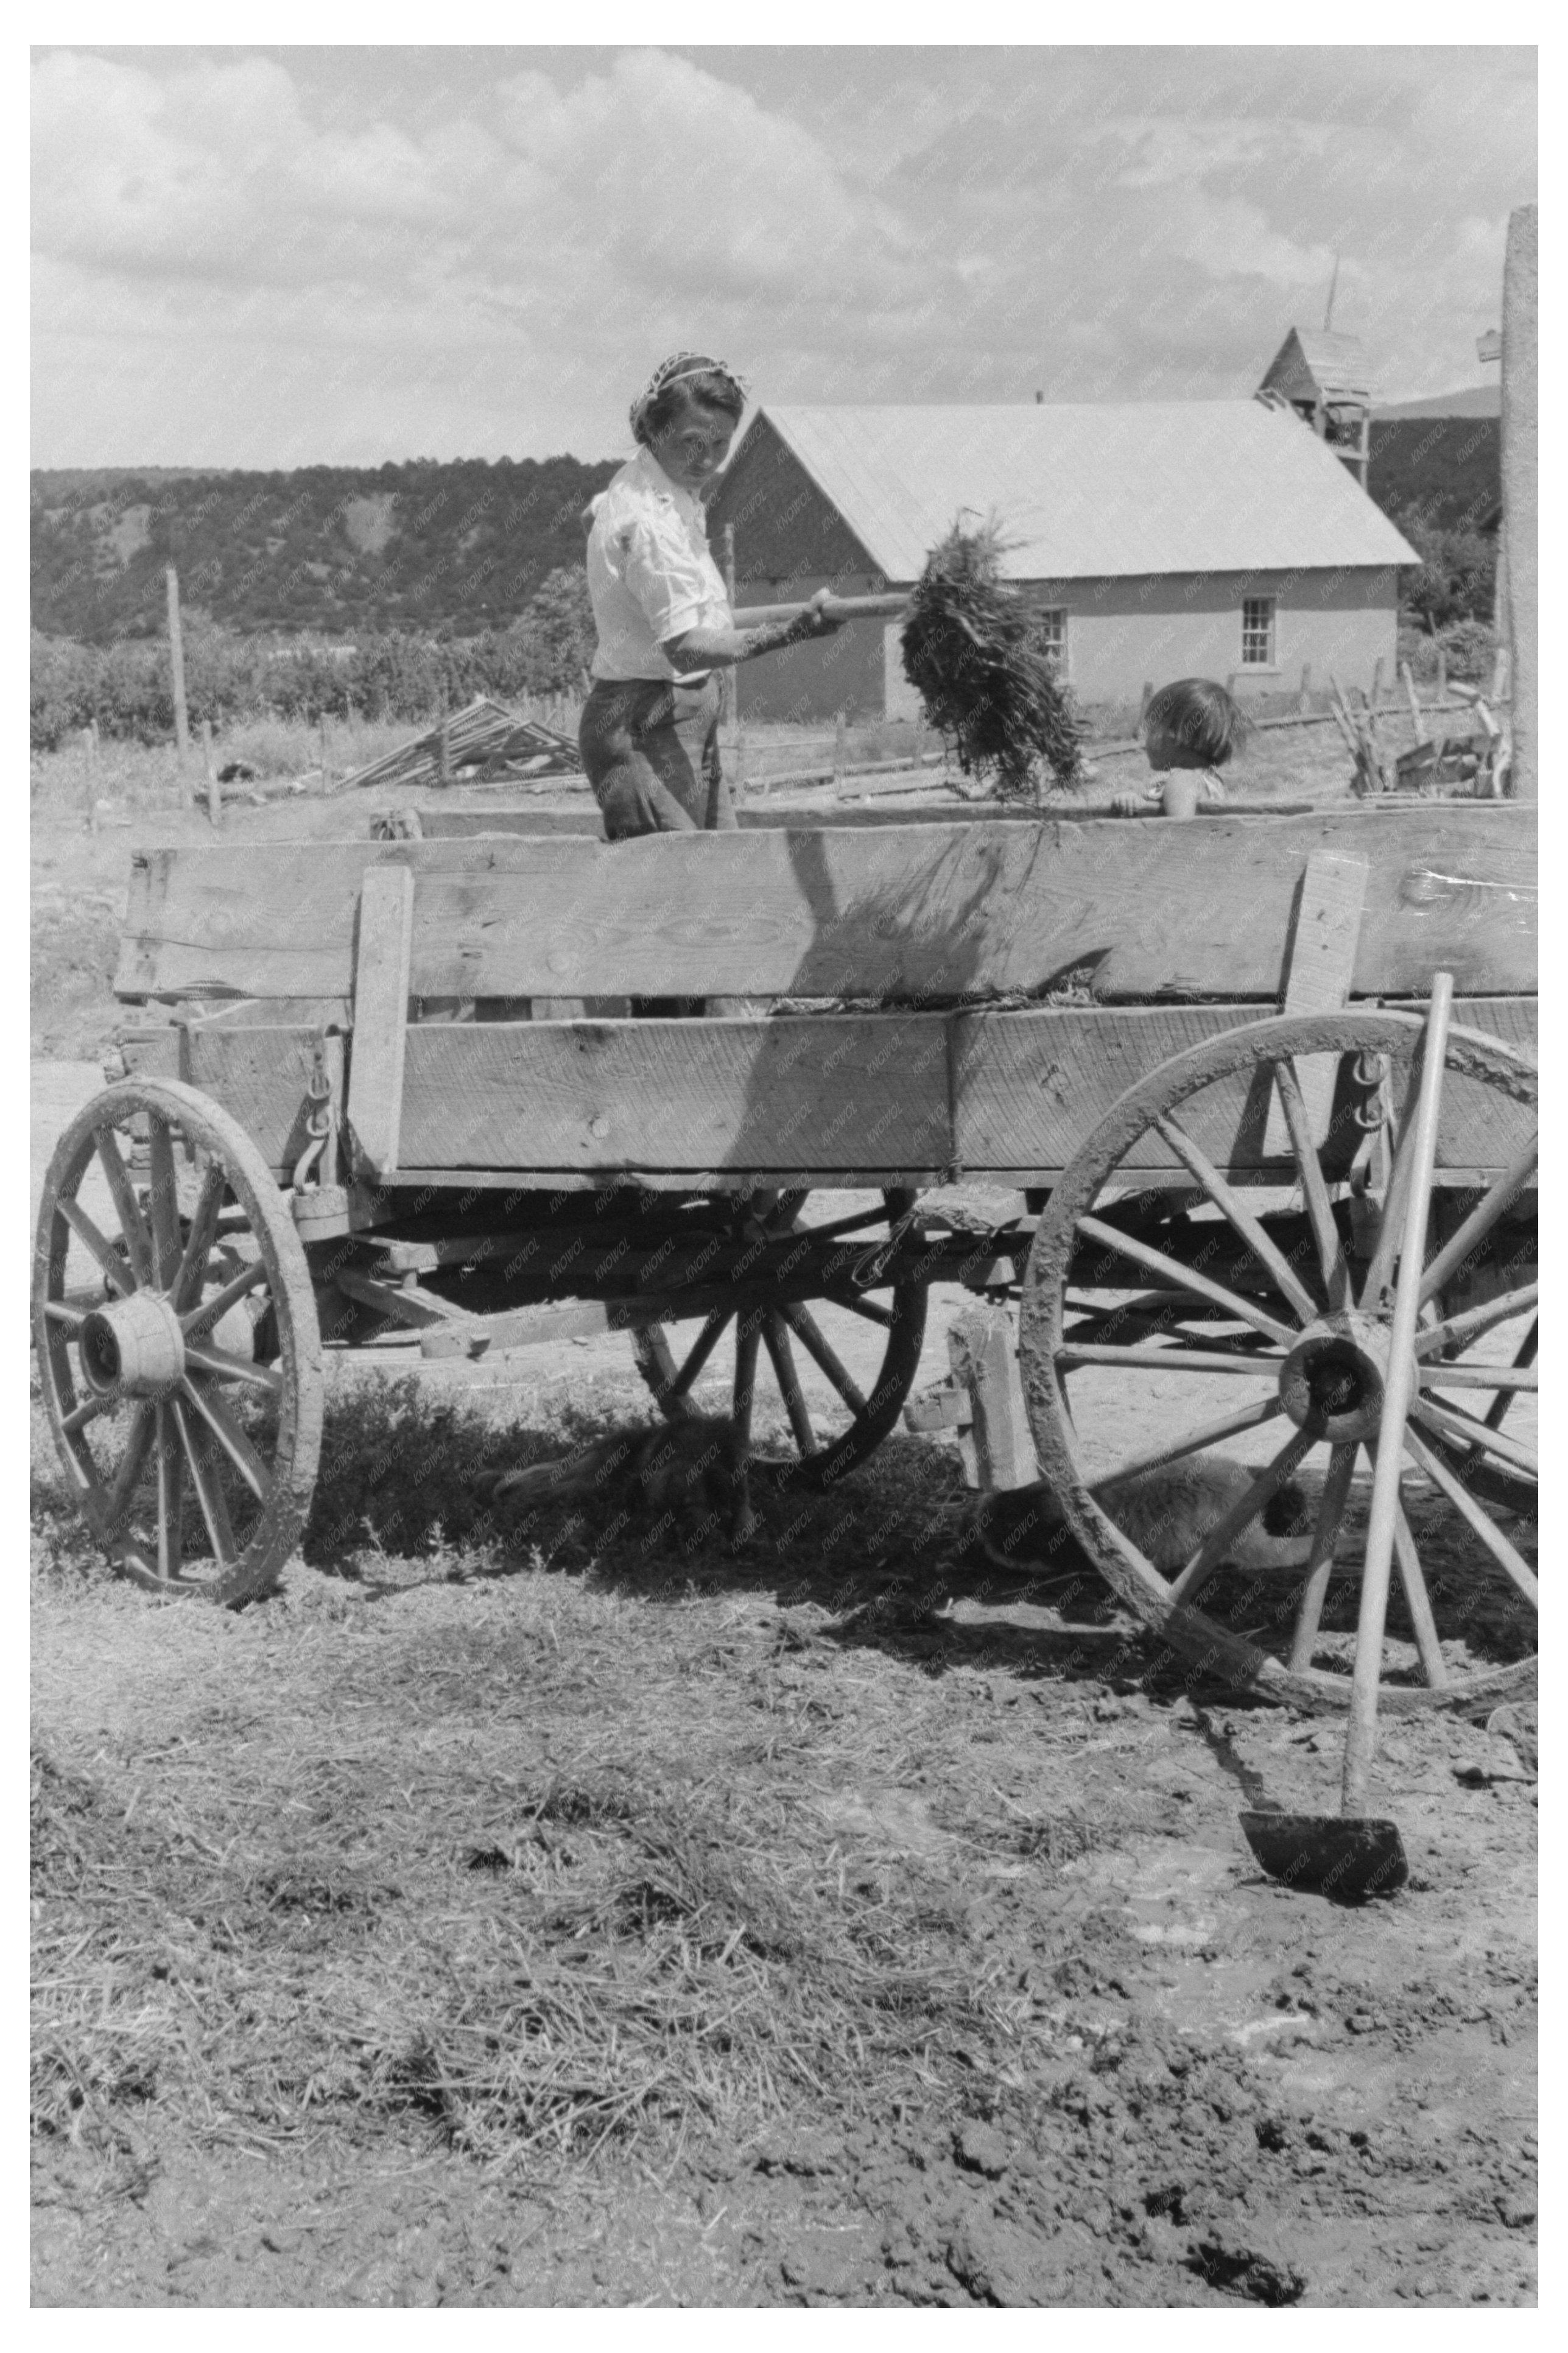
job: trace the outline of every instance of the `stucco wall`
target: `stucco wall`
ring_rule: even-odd
[[[1235,672],[1239,694],[1296,692],[1309,666],[1314,689],[1324,687],[1331,671],[1343,687],[1369,688],[1380,659],[1385,683],[1393,683],[1396,656],[1396,575],[1391,566],[1329,572],[1205,575],[1026,584],[1025,593],[1037,602],[1068,609],[1068,677],[1085,704],[1137,702],[1142,687],[1195,673],[1226,681]],[[747,666],[742,674],[742,709],[757,719],[827,719],[842,708],[849,717],[914,716],[915,700],[902,677],[896,630],[875,621],[847,625],[834,640],[795,648]],[[869,573],[807,574],[793,579],[747,578],[738,532],[738,602],[758,604],[809,596],[825,579],[839,594],[872,593],[885,584]],[[1241,668],[1242,599],[1268,596],[1276,599],[1275,662],[1270,669]]]

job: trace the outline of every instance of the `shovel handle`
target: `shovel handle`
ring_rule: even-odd
[[[1400,1504],[1399,1485],[1405,1450],[1405,1430],[1415,1381],[1414,1345],[1421,1300],[1428,1212],[1453,987],[1451,974],[1435,975],[1424,1041],[1420,1089],[1408,1145],[1412,1156],[1390,1336],[1390,1358],[1377,1445],[1362,1587],[1342,1789],[1342,1814],[1363,1815],[1374,1745],[1383,1640]]]
[[[862,618],[897,618],[907,613],[910,600],[908,591],[843,597],[829,596],[822,608],[829,618],[843,621]],[[797,617],[808,608],[809,598],[793,602],[737,609],[732,616],[734,628],[747,628]]]

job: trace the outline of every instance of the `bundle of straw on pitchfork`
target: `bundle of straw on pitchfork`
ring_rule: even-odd
[[[1071,786],[1083,780],[1079,736],[1067,691],[1058,679],[1027,604],[1001,576],[1001,559],[1010,546],[994,518],[968,530],[960,519],[930,555],[912,594],[901,640],[906,676],[921,694],[928,720],[954,754],[962,773],[989,781],[1001,797],[1035,797],[1042,759],[1060,785]]]

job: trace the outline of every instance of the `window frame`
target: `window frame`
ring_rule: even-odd
[[[1249,672],[1272,671],[1278,669],[1278,600],[1274,595],[1243,598],[1241,607],[1240,654],[1239,670]],[[1247,652],[1248,640],[1262,634],[1268,649],[1262,659],[1249,658]],[[1249,624],[1248,615],[1261,607],[1267,610],[1266,630],[1260,631],[1256,622]]]
[[[1069,680],[1070,641],[1070,608],[1064,606],[1037,607],[1034,617],[1037,630],[1049,622],[1059,623],[1059,637],[1058,642],[1046,648],[1054,673],[1065,681]]]

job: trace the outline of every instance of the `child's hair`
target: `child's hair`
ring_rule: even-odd
[[[1189,677],[1163,686],[1152,697],[1142,718],[1144,729],[1159,727],[1210,766],[1222,766],[1247,740],[1251,724],[1231,694],[1215,681]]]
[[[657,373],[655,382],[633,407],[633,437],[646,447],[681,414],[688,398],[695,406],[727,416],[737,425],[744,412],[746,391],[724,365],[701,354],[679,354],[679,368],[669,361]]]

